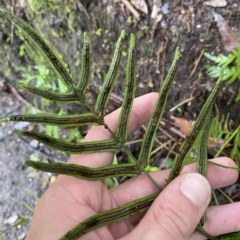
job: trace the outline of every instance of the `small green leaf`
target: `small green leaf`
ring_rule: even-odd
[[[157,167],[153,167],[149,165],[147,166],[146,166],[145,170],[148,172],[154,172],[159,171],[159,168]]]
[[[30,160],[35,161],[39,161],[40,160],[35,154],[31,154],[30,156]]]
[[[117,186],[115,182],[110,178],[105,178],[104,181],[106,185],[107,185],[109,189],[112,189],[116,187]]]

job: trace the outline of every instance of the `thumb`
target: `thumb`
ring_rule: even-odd
[[[169,184],[159,195],[136,228],[129,234],[127,239],[146,239],[150,240],[161,239],[166,239],[170,240],[174,239],[181,240],[190,238],[202,216],[207,208],[211,198],[211,189],[207,180],[199,174],[194,173],[182,174]]]

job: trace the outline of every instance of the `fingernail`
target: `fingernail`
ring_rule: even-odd
[[[207,201],[209,203],[211,195],[211,189],[209,184],[207,180],[202,176],[200,174],[192,173],[193,174],[188,174],[182,181],[180,187],[181,192],[191,201],[194,202],[192,203],[198,207],[202,207]]]

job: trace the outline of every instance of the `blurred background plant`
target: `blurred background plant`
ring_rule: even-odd
[[[206,65],[207,73],[211,78],[218,78],[220,75],[222,70],[223,76],[223,81],[227,81],[228,85],[238,80],[240,80],[240,46],[236,48],[238,49],[234,49],[227,55],[221,54],[217,56],[215,56],[209,53],[204,53],[204,56],[211,60],[214,65],[210,64]],[[240,101],[240,89],[238,89],[238,93],[236,97],[236,101]]]

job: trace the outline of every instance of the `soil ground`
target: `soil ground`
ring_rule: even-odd
[[[157,24],[151,17],[153,2],[147,0],[148,14],[140,11],[141,15],[138,21],[120,0],[111,4],[107,1],[83,1],[81,6],[74,4],[68,7],[72,10],[67,14],[71,15],[71,11],[80,11],[79,15],[74,23],[73,28],[78,24],[78,31],[73,32],[61,17],[59,11],[49,9],[44,15],[45,23],[50,26],[45,36],[63,56],[76,76],[79,70],[73,62],[77,60],[74,54],[82,43],[79,37],[85,31],[89,33],[92,46],[92,86],[100,85],[111,59],[113,48],[121,29],[126,29],[127,35],[132,32],[137,36],[137,75],[138,79],[137,96],[154,91],[158,91],[160,85],[171,64],[175,47],[180,46],[182,56],[176,79],[170,95],[164,117],[168,119],[170,115],[168,110],[191,96],[196,96],[189,104],[184,104],[180,112],[174,111],[173,115],[191,120],[195,119],[215,80],[209,78],[206,74],[205,66],[209,62],[205,57],[199,58],[203,48],[208,52],[217,54],[224,51],[219,33],[213,18],[212,11],[221,14],[231,27],[238,31],[240,16],[240,4],[238,0],[227,0],[227,7],[219,8],[204,5],[202,1],[162,1],[162,5],[169,8],[161,8],[162,20]],[[36,200],[31,193],[41,196],[50,183],[51,174],[36,172],[24,165],[24,161],[32,154],[41,159],[65,161],[67,157],[46,148],[38,143],[18,137],[13,131],[15,128],[22,129],[33,129],[32,124],[8,123],[1,123],[0,129],[0,232],[10,228],[18,220],[24,217],[30,219],[32,214],[31,209],[36,204]],[[4,87],[0,93],[0,117],[20,113],[26,110],[25,100],[31,104],[29,96],[22,96],[11,87],[19,78],[20,73],[16,71],[7,74],[7,67],[12,68],[9,57],[5,64],[1,66],[1,81]],[[217,106],[220,114],[228,114],[234,126],[238,126],[240,122],[240,102],[236,103],[235,99],[239,86],[239,80],[231,85],[224,84],[217,100]],[[30,223],[26,223],[8,230],[3,239],[24,239]],[[16,57],[15,63],[24,66],[32,62],[27,58],[18,56],[20,41],[14,40],[8,53]],[[124,83],[124,68],[126,60],[123,60],[120,70],[120,74],[114,92],[118,98],[122,98]],[[18,1],[22,2],[13,7],[17,15],[27,18],[28,7],[20,10],[25,1]],[[4,29],[1,37],[3,42],[10,31]],[[115,100],[111,104],[111,110],[118,107],[120,103]],[[51,36],[51,29],[57,30],[59,36]],[[55,23],[49,23],[52,15]],[[76,109],[67,109],[72,113]],[[1,3],[7,5],[8,0]],[[68,0],[63,2],[68,5]],[[125,48],[127,50],[127,40]],[[137,147],[133,151],[138,151]]]

